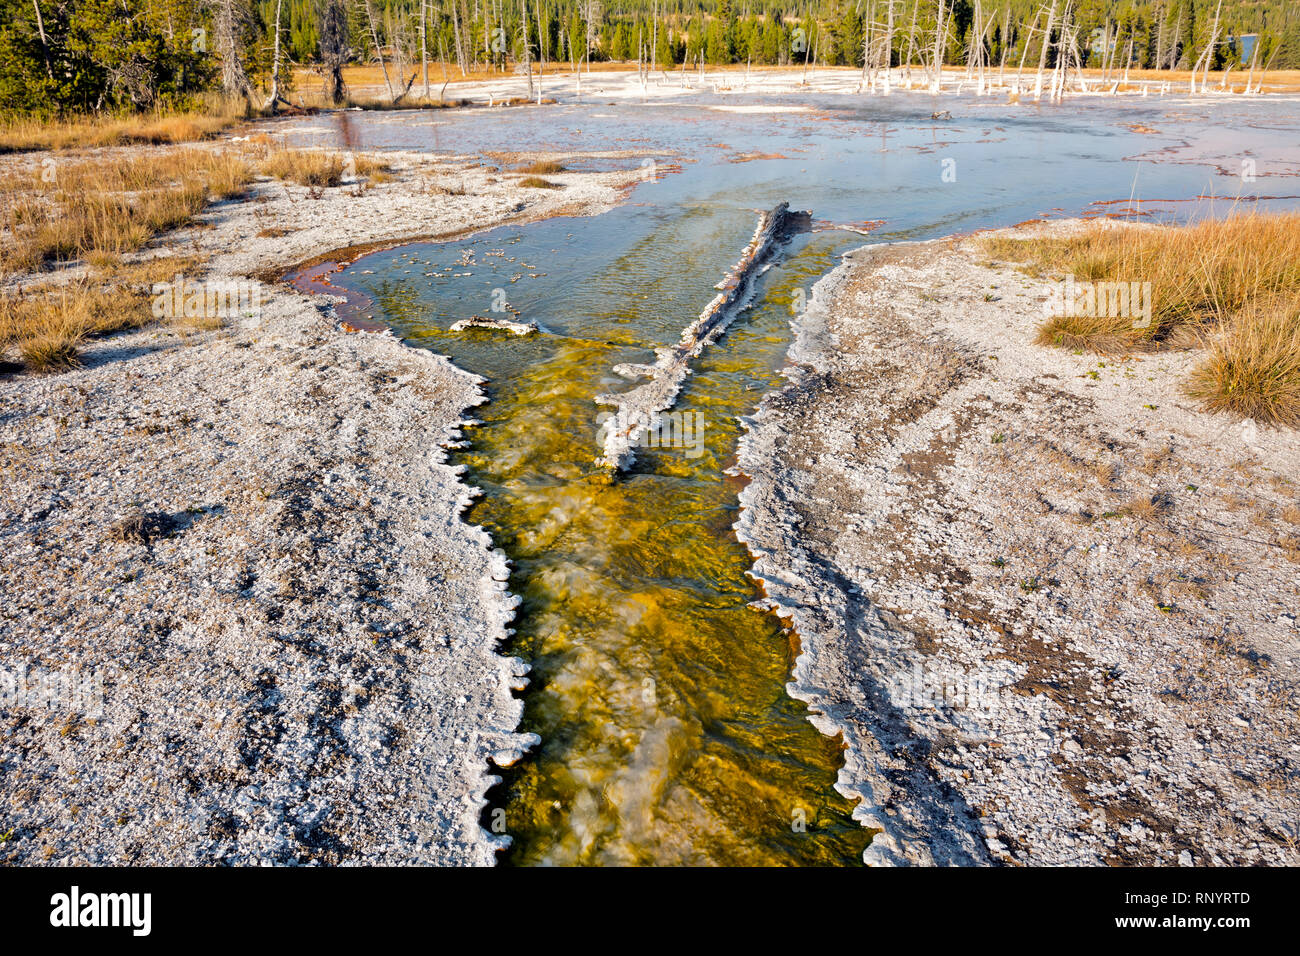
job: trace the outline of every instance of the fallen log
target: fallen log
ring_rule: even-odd
[[[508,331],[516,335],[528,335],[538,332],[538,325],[533,322],[517,322],[501,318],[486,317],[474,315],[468,318],[459,320],[451,325],[450,331],[458,332],[473,328]]]
[[[791,212],[784,201],[772,210],[760,214],[756,230],[738,262],[714,288],[721,290],[693,323],[684,330],[678,343],[673,346],[656,349],[657,360],[652,364],[625,363],[614,367],[615,373],[630,379],[647,378],[645,382],[625,392],[600,394],[594,399],[598,404],[616,407],[618,412],[607,417],[603,425],[603,453],[597,463],[615,472],[625,469],[635,461],[634,448],[647,430],[655,426],[658,414],[672,407],[686,377],[690,372],[690,362],[719,338],[749,298],[755,277],[766,269],[772,251],[794,233],[809,228],[809,212]]]

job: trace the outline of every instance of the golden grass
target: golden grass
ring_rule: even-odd
[[[1272,424],[1300,427],[1300,250],[1300,213],[1264,214],[1251,213],[1186,226],[1155,229],[1097,224],[1069,237],[1018,239],[992,237],[983,241],[984,251],[993,258],[1021,262],[1032,275],[1073,275],[1077,282],[1152,283],[1151,324],[1140,328],[1131,315],[1056,315],[1039,328],[1039,343],[1111,354],[1196,345],[1209,349],[1206,359],[1196,368],[1187,387],[1208,409],[1227,412]]]
[[[529,188],[533,188],[556,189],[561,187],[557,184],[536,176],[529,176],[523,178],[518,181],[518,185]]]
[[[57,119],[22,117],[0,118],[0,153],[39,150],[54,150],[139,144],[177,144],[209,139],[251,117],[244,102],[212,98],[201,108],[193,111],[119,115],[86,115]]]
[[[40,167],[28,175],[10,175],[0,188],[3,199],[0,227],[7,235],[0,257],[0,268],[10,271],[37,271],[48,264],[83,259],[91,263],[103,263],[143,247],[154,236],[187,223],[210,200],[238,195],[250,180],[253,172],[241,155],[226,151],[180,149],[127,157],[115,157],[62,162]]]
[[[140,327],[153,320],[147,295],[123,285],[105,289],[88,280],[82,280],[54,290],[41,290],[0,300],[0,355],[13,345],[27,367],[38,372],[58,371],[78,365],[78,347],[87,337]]]
[[[260,171],[266,175],[312,187],[326,187],[337,186],[342,182],[346,168],[346,157],[340,154],[281,146],[272,148],[260,165]]]
[[[383,158],[359,153],[334,153],[317,150],[292,148],[269,140],[264,141],[267,149],[258,169],[265,175],[311,187],[330,187],[340,185],[345,177],[352,175],[366,178],[373,184],[392,181],[390,163]]]
[[[553,161],[538,161],[527,164],[518,165],[512,168],[513,172],[541,175],[555,174],[565,172],[568,168],[561,163]]]
[[[1227,412],[1262,423],[1300,428],[1300,300],[1254,303],[1238,315],[1210,340],[1208,357],[1194,369],[1186,391],[1211,410]]]
[[[499,80],[512,76],[511,72],[480,65],[463,74],[455,62],[444,63],[431,60],[429,64],[430,92],[442,89],[444,72],[450,85]],[[374,89],[375,100],[388,100],[383,75],[377,63],[348,65],[343,71],[344,82],[351,90]],[[1120,89],[1135,90],[1137,81],[1170,82],[1178,93],[1185,90],[1190,79],[1190,71],[1131,70],[1128,75],[1131,82]],[[1300,91],[1300,70],[1270,70],[1266,75],[1258,68],[1252,80],[1256,83],[1263,79],[1265,92]],[[324,80],[320,73],[310,68],[300,68],[295,73],[294,89],[302,93],[305,103],[320,103]],[[635,62],[600,61],[578,66],[581,74],[624,73],[635,70]],[[406,100],[412,100],[418,90],[422,95],[423,85],[418,63],[408,69],[400,81],[389,64],[390,75],[395,85],[403,85],[413,71],[417,71],[416,80]],[[548,62],[544,77],[563,77],[572,83],[573,71],[568,60]],[[1227,90],[1243,92],[1249,71],[1247,67],[1232,70],[1227,77]],[[754,66],[753,71],[802,75],[804,68],[801,62],[783,66],[772,65]],[[750,69],[742,63],[705,66],[708,74],[743,73]],[[818,66],[817,74],[860,72],[859,68]],[[1208,88],[1217,90],[1225,76],[1221,70],[1209,73]],[[1101,69],[1088,68],[1083,71],[1091,82],[1101,80]],[[1008,82],[1016,73],[1009,67],[1005,74]],[[677,64],[666,69],[674,74],[682,68]],[[517,81],[526,85],[526,78],[519,76]],[[1112,70],[1108,78],[1116,79]]]

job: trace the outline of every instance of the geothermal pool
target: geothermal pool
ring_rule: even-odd
[[[1186,100],[1154,97],[1073,102],[1041,108],[946,95],[940,105],[920,93],[858,99],[807,94],[779,99],[707,96],[676,104],[586,102],[536,109],[350,114],[357,147],[485,155],[498,151],[572,152],[569,168],[640,167],[643,179],[624,205],[598,217],[554,219],[444,243],[416,243],[367,255],[330,278],[354,296],[350,309],[388,324],[413,346],[435,350],[488,379],[487,402],[454,458],[483,493],[466,518],[488,530],[514,563],[510,588],[523,598],[510,651],[533,663],[524,727],[543,739],[491,795],[514,842],[507,859],[518,864],[620,863],[857,864],[870,837],[833,786],[841,762],[837,742],[819,735],[785,687],[799,644],[775,617],[748,606],[760,595],[747,574],[750,558],[731,533],[742,479],[730,471],[742,421],[779,384],[794,313],[843,252],[867,242],[932,238],[1043,217],[1135,214],[1157,222],[1300,204],[1300,100]],[[611,484],[597,466],[601,412],[593,396],[630,387],[611,370],[622,362],[648,362],[701,312],[754,229],[755,212],[784,201],[813,213],[814,231],[794,237],[758,281],[755,301],[696,365],[675,406],[697,428],[675,447],[638,449],[636,465]],[[533,320],[543,332],[526,338],[488,331],[449,332],[452,322],[476,314]],[[313,118],[281,127],[298,144],[335,143],[339,133]],[[581,158],[582,152],[640,150],[638,158]],[[952,121],[931,120],[935,108],[952,110]]]

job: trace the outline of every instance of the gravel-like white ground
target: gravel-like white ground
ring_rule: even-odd
[[[0,772],[0,858],[11,863],[396,863],[489,864],[501,839],[479,824],[492,758],[504,766],[533,741],[516,732],[525,664],[496,654],[518,600],[507,593],[505,558],[459,516],[472,495],[443,455],[469,408],[483,400],[475,377],[387,335],[342,332],[329,301],[266,284],[261,309],[206,333],[159,327],[91,342],[82,368],[58,375],[0,375],[0,550],[0,653],[5,675]],[[245,199],[209,207],[198,227],[174,235],[149,255],[193,254],[210,264],[206,279],[237,279],[278,269],[339,247],[486,227],[507,219],[596,212],[618,200],[626,175],[559,174],[560,189],[524,189],[475,165],[391,154],[395,179],[362,192],[352,182],[320,192],[263,179]]]
[[[751,477],[737,530],[753,552],[773,608],[791,619],[803,642],[790,691],[809,703],[825,733],[842,733],[848,749],[839,787],[862,800],[857,817],[880,832],[865,855],[871,863],[1157,864],[1296,864],[1300,752],[1296,668],[1300,652],[1300,437],[1204,413],[1178,391],[1194,353],[1165,353],[1112,360],[1034,345],[1046,284],[992,263],[969,241],[865,247],[816,287],[810,308],[797,320],[789,385],[765,401],[743,444],[740,468]]]

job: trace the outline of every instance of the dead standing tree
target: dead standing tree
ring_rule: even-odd
[[[531,102],[534,97],[534,86],[531,61],[529,30],[529,23],[526,0],[520,0],[520,6],[522,22],[521,30],[522,32],[524,64],[527,75],[528,89],[528,98]]]
[[[388,71],[386,62],[380,45],[372,8],[369,0],[363,0],[363,6],[366,17],[375,55],[379,61],[390,100],[396,99],[395,92]]]
[[[1210,33],[1205,48],[1192,66],[1189,92],[1193,94],[1196,92],[1196,79],[1198,70],[1202,70],[1202,83],[1201,92],[1205,94],[1208,75],[1213,64],[1214,56],[1218,43],[1218,38],[1222,0],[1218,1]]]
[[[251,14],[244,0],[215,0],[214,24],[218,49],[221,61],[221,74],[222,90],[227,96],[238,97],[251,101],[255,98],[243,61],[243,33],[251,22]]]
[[[273,58],[271,90],[264,108],[268,112],[275,113],[278,105],[282,101],[289,105],[282,95],[280,89],[281,45],[281,21],[283,0],[277,0],[275,9]]]
[[[1047,65],[1047,60],[1056,18],[1057,0],[1052,0],[1041,44],[1039,64],[1035,84],[1034,96],[1035,100],[1041,99],[1043,80],[1043,75]]]
[[[348,43],[347,13],[344,4],[345,0],[323,0],[318,9],[319,46],[325,82],[325,96],[328,102],[337,106],[346,100],[346,88],[342,74],[343,67],[351,57],[352,51]]]
[[[933,66],[933,71],[930,82],[930,92],[935,95],[941,91],[943,57],[946,37],[951,25],[944,22],[945,6],[944,0],[939,0],[932,68]]]

